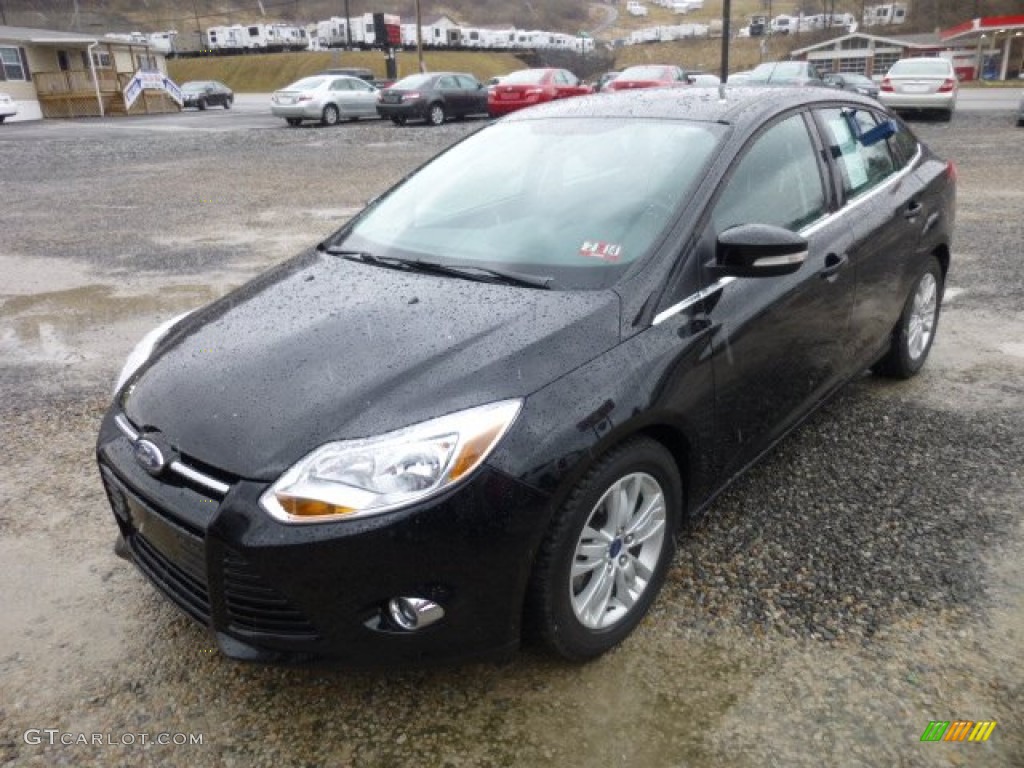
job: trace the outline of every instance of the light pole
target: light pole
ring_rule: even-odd
[[[344,4],[346,24],[345,23],[346,35],[346,50],[351,50],[352,45],[351,30],[351,21],[349,5],[349,0],[345,0]]]
[[[421,0],[416,0],[415,6],[416,16],[416,33],[417,49],[418,67],[420,73],[425,73],[426,69],[423,56],[422,25]]]
[[[728,78],[729,62],[729,44],[731,21],[731,0],[723,0],[722,36],[721,57],[721,70],[720,77],[722,82],[726,82]]]

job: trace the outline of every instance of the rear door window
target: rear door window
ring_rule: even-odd
[[[838,109],[827,109],[820,112],[826,127],[829,150],[839,169],[844,190],[848,198],[853,198],[879,185],[895,172],[896,167],[886,141],[880,141],[867,146],[857,139],[878,125],[874,114],[868,110]]]

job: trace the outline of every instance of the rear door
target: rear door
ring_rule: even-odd
[[[450,115],[459,115],[465,113],[466,105],[466,97],[463,89],[458,82],[454,75],[446,75],[439,78],[437,82],[437,89],[441,96],[445,106],[446,113]]]
[[[848,250],[853,238],[844,218],[834,214],[835,200],[820,141],[807,113],[792,113],[775,121],[752,139],[734,165],[711,208],[696,249],[701,266],[706,323],[710,324],[715,386],[716,418],[716,465],[724,478],[736,473],[768,447],[849,374],[845,360],[855,288],[855,275],[848,265]],[[731,227],[751,223],[770,224],[801,233],[808,241],[808,256],[798,272],[781,277],[717,278],[706,267],[714,262],[717,236]]]
[[[464,114],[485,114],[487,111],[487,91],[476,78],[470,75],[458,75],[457,78],[462,89],[465,95],[465,107]]]
[[[919,156],[918,144],[904,127],[891,139],[865,143],[864,136],[890,117],[867,108],[835,108],[815,110],[815,115],[836,170],[843,200],[842,212],[854,233],[849,255],[857,276],[858,289],[852,317],[851,358],[866,368],[882,352],[903,308],[910,280],[915,279],[913,254],[918,245],[920,234],[933,212],[934,204],[929,204],[922,181],[912,169]]]
[[[352,92],[351,96],[353,113],[362,116],[376,116],[376,109],[378,90],[371,84],[361,79],[354,78],[349,81]]]

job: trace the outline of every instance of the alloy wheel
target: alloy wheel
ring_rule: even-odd
[[[618,623],[625,618],[648,587],[665,545],[666,507],[663,489],[651,474],[635,473],[620,478],[603,495],[591,511],[577,543],[568,586],[573,612],[582,625],[590,629],[605,629]]]

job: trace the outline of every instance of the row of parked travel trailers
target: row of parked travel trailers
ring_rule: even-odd
[[[205,43],[208,50],[221,52],[254,50],[275,51],[351,47],[364,48],[383,47],[387,41],[378,41],[372,13],[346,17],[333,17],[305,27],[277,23],[210,27],[206,30]],[[561,49],[585,52],[593,49],[592,38],[539,30],[520,30],[513,28],[467,27],[458,25],[445,17],[437,22],[422,25],[423,46],[441,48],[532,49]],[[399,24],[401,35],[401,47],[413,47],[417,45],[416,24]]]

